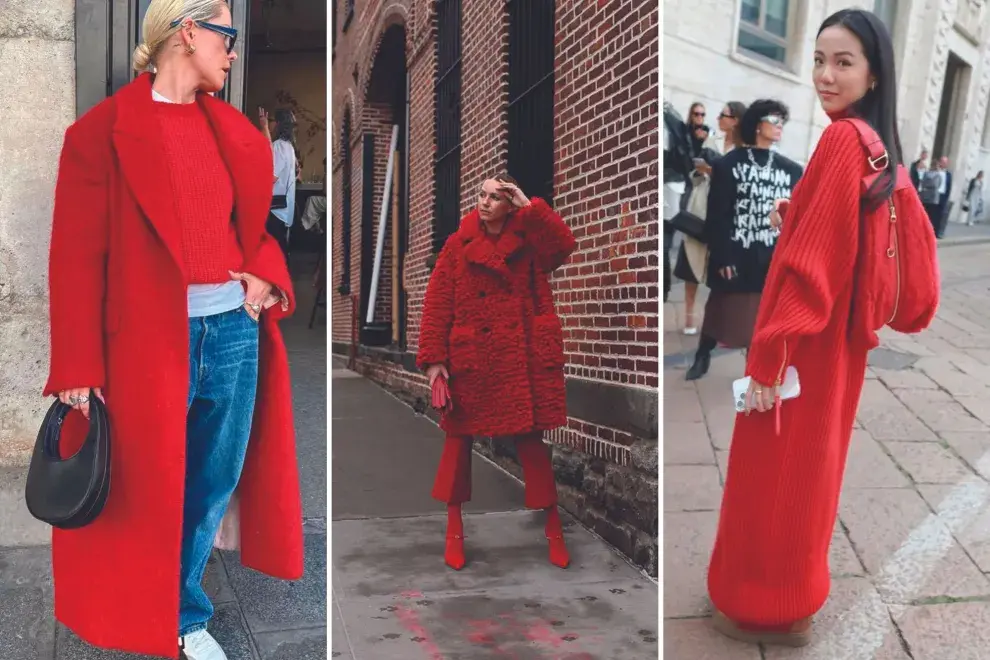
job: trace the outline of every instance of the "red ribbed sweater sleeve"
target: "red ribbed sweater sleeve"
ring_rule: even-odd
[[[852,278],[859,240],[860,187],[865,159],[864,151],[855,128],[849,122],[835,122],[826,129],[792,198],[763,293],[763,300],[747,359],[747,372],[755,381],[764,385],[773,385],[790,359],[785,354],[789,339],[816,334],[824,330],[832,315],[836,299]]]

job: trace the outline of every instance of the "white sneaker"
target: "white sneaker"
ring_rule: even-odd
[[[226,654],[214,638],[204,629],[179,638],[179,644],[180,650],[184,653],[186,660],[228,660]]]
[[[688,336],[692,336],[697,335],[698,331],[697,327],[690,326],[683,329],[683,334]]]

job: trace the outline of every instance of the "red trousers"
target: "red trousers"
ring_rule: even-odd
[[[557,495],[549,448],[542,441],[542,431],[515,437],[516,452],[523,469],[525,488],[525,507],[535,509],[545,509],[557,505]],[[433,498],[451,505],[459,505],[471,499],[471,472],[472,436],[447,436],[444,446],[432,493]]]

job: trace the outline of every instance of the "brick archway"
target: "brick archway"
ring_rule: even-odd
[[[406,100],[408,95],[406,69],[407,35],[403,12],[395,11],[382,17],[383,28],[372,52],[371,63],[359,88],[361,96],[360,127],[362,134],[362,188],[360,224],[360,274],[362,343],[373,345],[404,345],[405,325],[405,297],[401,283],[401,271],[407,237],[407,188],[408,160],[406,146]],[[379,223],[385,191],[392,133],[395,125],[399,126],[396,163],[389,193],[388,220],[377,282],[372,323],[367,323],[367,311],[370,304],[377,250]],[[398,216],[393,219],[394,200],[398,201]]]

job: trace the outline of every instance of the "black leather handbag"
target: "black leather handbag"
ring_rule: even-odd
[[[91,392],[90,401],[89,431],[80,451],[65,460],[60,457],[59,446],[63,422],[72,408],[58,400],[50,408],[39,432],[28,472],[25,496],[27,508],[34,518],[60,529],[75,529],[88,525],[96,519],[103,509],[108,498],[111,481],[111,443],[109,419],[106,406]]]

